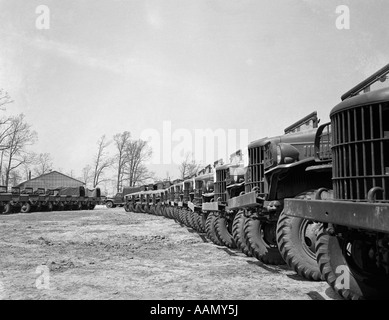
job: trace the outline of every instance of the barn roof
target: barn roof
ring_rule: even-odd
[[[33,181],[39,179],[41,179],[43,177],[49,176],[55,173],[65,177],[68,179],[70,179],[78,182],[79,183],[83,184],[85,183],[81,181],[66,175],[60,172],[54,170],[52,171],[39,176],[25,181],[18,184],[16,187],[18,187],[28,182]]]

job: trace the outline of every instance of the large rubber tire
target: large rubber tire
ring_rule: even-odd
[[[31,204],[27,202],[25,204],[24,202],[22,206],[21,207],[20,212],[23,213],[30,213],[31,211]]]
[[[288,266],[298,274],[308,280],[319,281],[324,280],[316,260],[316,249],[315,251],[316,236],[321,224],[300,218],[288,216],[283,211],[280,215],[277,225],[277,242],[280,253]]]
[[[187,218],[189,225],[190,228],[194,230],[197,230],[197,227],[195,221],[195,217],[194,212],[190,211],[192,210],[186,209],[187,214]]]
[[[198,213],[198,219],[197,223],[199,227],[199,232],[202,233],[206,233],[206,222],[208,215],[207,213],[201,212],[203,213]]]
[[[366,246],[368,242],[362,238],[354,239],[348,236],[347,232],[342,234],[342,238],[328,235],[322,225],[319,230],[316,243],[316,255],[320,270],[328,284],[341,296],[345,299],[349,300],[370,299],[389,299],[389,276],[377,268],[376,264],[368,261],[370,253]],[[364,266],[368,266],[373,269],[373,272],[368,272],[367,268],[360,269],[355,261],[362,258],[362,262]],[[373,259],[375,262],[375,254]],[[375,239],[373,241],[375,245]]]
[[[49,202],[47,205],[47,211],[50,211],[48,212],[53,211],[53,209],[54,207],[52,202]]]
[[[218,216],[216,213],[212,212],[208,215],[208,216],[206,220],[206,232],[209,239],[215,244],[221,246],[223,246],[223,244],[218,237],[216,231],[216,222],[218,218]]]
[[[174,208],[176,218],[175,219],[178,223],[183,224],[184,224],[184,219],[183,212],[179,209]]]
[[[152,215],[156,215],[155,206],[153,205],[151,206],[149,206],[149,213]]]
[[[142,213],[142,209],[140,204],[136,204],[135,208],[135,212],[138,213]]]
[[[178,213],[177,218],[176,220],[181,224],[185,225],[185,212],[183,210],[176,208],[173,210],[177,210]]]
[[[238,249],[239,249],[245,254],[249,257],[252,257],[251,250],[249,246],[247,245],[247,241],[246,236],[244,230],[245,222],[247,218],[244,214],[244,211],[239,211],[235,216],[233,223],[233,237]]]
[[[30,213],[31,211],[31,204],[30,204],[27,202],[25,202],[25,204],[24,202],[20,208],[20,212],[23,213]]]
[[[107,201],[106,203],[106,207],[109,208],[113,208],[114,206],[112,201]]]
[[[167,215],[167,207],[165,204],[161,209],[162,217],[163,215],[166,219]]]
[[[11,204],[9,203],[7,203],[4,207],[2,214],[11,214],[13,212],[13,208]]]
[[[130,204],[125,203],[127,204],[124,205],[124,208],[125,212],[130,212]]]
[[[163,214],[162,215],[163,206],[161,204],[157,204],[156,207],[155,212],[157,216],[162,216]]]
[[[215,227],[218,238],[225,246],[232,249],[236,249],[237,247],[232,234],[232,221],[230,221],[226,218],[221,216],[217,216],[216,223]]]
[[[172,219],[173,215],[173,207],[169,205],[166,207],[166,218]]]
[[[194,222],[195,229],[197,232],[201,232],[201,231],[200,227],[201,228],[199,224],[199,214],[196,212],[192,212],[191,210],[191,214],[193,217],[193,224]]]
[[[172,207],[171,206],[170,217],[171,219],[175,220],[179,219],[180,214],[181,210],[176,206]]]
[[[191,224],[190,217],[191,219],[190,211],[189,213],[186,209],[182,209],[182,210],[184,213],[183,218],[184,216],[184,224],[189,228],[191,228]]]
[[[251,247],[252,251],[251,250],[252,255],[262,262],[266,264],[276,265],[281,264],[286,264],[282,257],[277,246],[276,237],[276,222],[271,223],[264,221],[252,217],[246,219],[244,230],[248,245]]]
[[[150,214],[149,209],[149,205],[143,205],[142,207],[143,213]]]
[[[169,205],[165,207],[165,217],[171,219],[171,213],[172,207]]]

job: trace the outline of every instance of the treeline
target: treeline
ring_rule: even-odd
[[[0,184],[6,186],[13,186],[20,182],[20,180],[28,178],[30,172],[32,171],[37,175],[42,174],[42,167],[44,171],[51,157],[47,154],[39,154],[29,151],[29,146],[33,145],[37,139],[37,134],[25,120],[24,115],[22,114],[15,116],[6,116],[2,115],[0,118]],[[0,88],[0,110],[4,111],[6,105],[13,102],[7,92]]]
[[[94,188],[103,184],[105,185],[111,183],[115,183],[115,191],[119,192],[123,186],[133,186],[143,184],[150,180],[154,180],[155,176],[154,172],[150,172],[147,167],[146,163],[152,155],[152,151],[147,142],[139,139],[132,139],[130,131],[124,131],[113,136],[113,139],[109,140],[104,134],[97,142],[97,150],[93,159],[93,163],[85,166],[82,170],[82,177],[78,178],[88,186]],[[109,152],[109,147],[113,148],[114,152],[111,156]]]
[[[89,188],[102,187],[107,190],[106,186],[115,184],[115,191],[121,190],[123,186],[132,186],[145,183],[149,180],[155,180],[154,173],[149,171],[145,162],[150,159],[152,152],[146,141],[131,138],[130,132],[126,131],[115,135],[109,140],[104,134],[97,142],[97,150],[91,163],[84,166],[80,176],[74,173],[74,171],[64,172],[60,169],[56,170],[81,181]],[[54,170],[53,159],[49,153],[43,153],[37,154],[30,150],[31,146],[38,140],[37,132],[33,130],[31,125],[26,122],[24,115],[10,116],[1,115],[0,120],[0,185],[11,187],[31,178],[37,177]],[[0,110],[5,111],[6,105],[13,102],[7,92],[0,88]]]

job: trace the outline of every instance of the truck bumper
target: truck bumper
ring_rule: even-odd
[[[224,211],[226,207],[226,206],[222,204],[219,202],[207,202],[202,204],[202,210],[205,211]]]
[[[344,201],[316,200],[308,200],[286,199],[284,203],[284,211],[287,215],[312,220],[355,228],[364,229],[379,232],[384,232],[389,233],[389,204],[379,203],[372,203]]]
[[[188,200],[187,207],[193,212],[200,212],[202,211],[202,207],[200,207],[194,204],[193,202],[189,201]]]
[[[232,198],[227,201],[228,209],[232,210],[236,209],[245,208],[255,207],[259,205],[259,203],[256,192],[251,192]]]

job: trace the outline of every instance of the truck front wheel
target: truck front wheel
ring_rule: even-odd
[[[218,237],[223,244],[227,247],[233,249],[237,248],[236,244],[232,235],[232,224],[233,220],[222,216],[219,216],[216,221],[216,225],[215,227]]]
[[[27,203],[23,203],[23,205],[21,207],[21,213],[27,213],[31,212],[31,207],[30,203],[26,202]]]
[[[377,235],[371,232],[370,234],[351,230],[342,230],[341,236],[331,236],[327,233],[324,225],[322,225],[319,230],[316,243],[316,255],[320,270],[328,284],[341,296],[346,299],[352,300],[363,299],[385,299],[389,298],[389,276],[385,269],[388,264],[388,249],[384,247],[378,247],[377,244],[381,239],[383,243],[387,243],[388,239],[384,238],[377,240]]]
[[[281,255],[277,246],[276,237],[276,223],[274,222],[262,221],[254,217],[246,219],[245,226],[245,233],[248,243],[252,250],[252,253],[256,258],[264,263],[274,265],[281,264],[285,263]]]
[[[198,228],[200,233],[206,233],[206,225],[207,213],[201,212],[203,213],[198,213],[197,218],[197,222]]]
[[[324,279],[321,274],[319,267],[317,263],[315,249],[316,235],[321,224],[317,223],[301,218],[287,216],[283,211],[280,215],[277,226],[277,244],[283,258],[290,268],[294,270],[299,275],[309,280],[319,281]]]
[[[236,215],[233,221],[233,234],[234,240],[238,248],[239,249],[245,254],[250,257],[252,257],[251,251],[247,244],[247,240],[245,235],[244,228],[245,222],[247,218],[244,214],[244,211],[239,211]]]
[[[7,203],[4,207],[2,214],[11,214],[13,212],[13,208],[11,204],[9,203]]]
[[[109,208],[113,208],[114,206],[114,205],[112,201],[107,201],[106,203],[106,207]]]
[[[224,246],[224,245],[220,240],[216,232],[216,222],[218,218],[218,214],[211,212],[208,216],[206,222],[206,232],[209,239],[215,244],[220,246]]]

